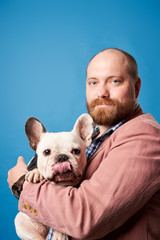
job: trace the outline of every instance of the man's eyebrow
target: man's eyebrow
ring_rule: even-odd
[[[87,77],[87,80],[97,80],[97,78],[95,77]]]
[[[116,75],[112,75],[110,76],[109,76],[105,79],[108,80],[112,78],[124,78],[122,76]],[[88,77],[85,79],[90,80],[98,80],[98,78],[94,77]]]

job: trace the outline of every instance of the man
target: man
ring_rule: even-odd
[[[87,100],[87,108],[95,123],[99,125],[100,133],[95,137],[86,152],[88,160],[88,164],[84,178],[81,184],[78,188],[57,186],[46,182],[38,184],[24,183],[19,202],[19,210],[45,224],[69,235],[73,238],[80,239],[133,240],[156,240],[160,239],[160,137],[160,126],[153,118],[150,114],[144,114],[137,102],[140,89],[141,81],[138,75],[137,65],[133,57],[127,53],[117,49],[106,49],[97,54],[89,63],[87,70],[86,92]],[[23,158],[20,157],[16,166],[9,171],[8,180],[10,188],[17,179],[26,172],[26,166]],[[38,214],[35,217],[24,208],[24,202],[36,209]]]

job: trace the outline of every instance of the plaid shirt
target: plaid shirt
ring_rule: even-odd
[[[52,228],[50,228],[49,233],[47,237],[47,240],[52,240],[52,238],[54,235],[54,229]]]
[[[96,151],[105,139],[108,137],[117,129],[123,124],[127,121],[125,120],[122,121],[114,126],[106,130],[100,137],[96,138],[99,134],[100,132],[98,124],[97,126],[96,124],[93,131],[92,140],[92,141],[90,145],[86,150],[86,154],[87,160],[88,162],[91,157]]]
[[[97,138],[97,137],[99,134],[100,133],[99,126],[95,124],[94,127],[92,137],[92,141],[90,145],[86,150],[86,153],[87,161],[89,161],[91,157],[96,151],[105,139],[108,137],[121,126],[127,121],[134,111],[138,108],[138,104],[136,104],[134,108],[130,114],[124,119],[120,122],[112,127],[106,130],[101,136]],[[50,228],[49,233],[47,239],[48,240],[52,240],[52,238],[54,235],[54,229],[52,228]]]

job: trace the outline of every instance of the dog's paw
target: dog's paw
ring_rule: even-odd
[[[52,240],[69,240],[69,239],[68,235],[67,235],[56,230],[54,230],[54,234]]]
[[[28,172],[25,177],[25,181],[26,180],[29,182],[37,183],[42,181],[44,178],[41,174],[37,168],[36,169],[32,169],[34,170]]]

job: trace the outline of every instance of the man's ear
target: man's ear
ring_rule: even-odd
[[[82,114],[77,120],[74,126],[73,131],[75,131],[85,143],[87,147],[90,145],[93,132],[93,121],[90,115],[88,114]]]
[[[138,98],[141,86],[141,79],[142,78],[138,77],[135,83],[135,92],[136,100]]]
[[[26,122],[25,126],[25,130],[27,137],[29,141],[30,146],[35,152],[36,150],[38,142],[39,143],[41,135],[42,135],[42,133],[46,132],[45,128],[41,122],[37,119],[33,117],[29,118]]]

